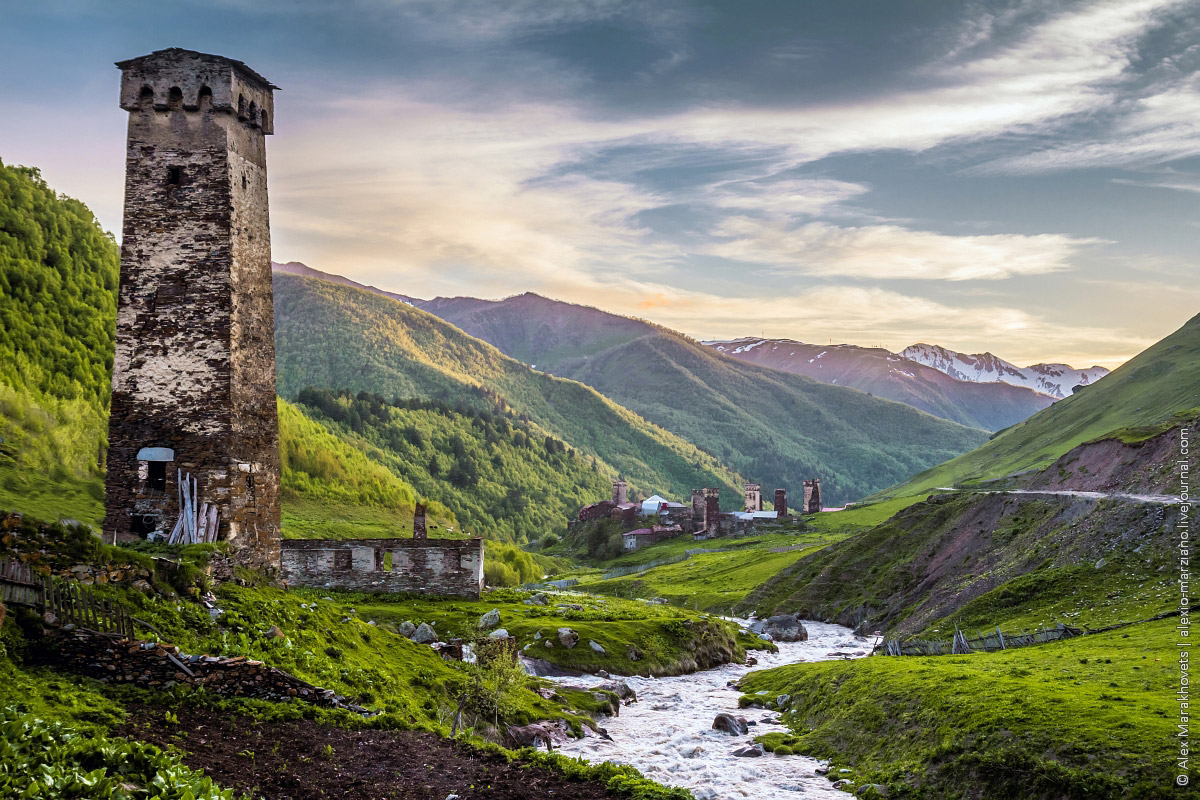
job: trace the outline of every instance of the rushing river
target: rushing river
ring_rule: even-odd
[[[633,677],[624,679],[637,693],[637,702],[622,708],[619,717],[602,720],[613,742],[592,736],[560,744],[559,752],[592,760],[630,764],[658,783],[689,788],[698,800],[752,799],[761,800],[824,798],[843,800],[847,795],[832,788],[827,779],[814,773],[820,762],[803,756],[734,757],[733,752],[752,744],[755,735],[787,731],[774,711],[737,708],[740,692],[726,685],[753,670],[800,662],[866,655],[871,650],[871,641],[856,637],[848,627],[805,621],[810,638],[805,642],[779,643],[779,653],[754,652],[758,666],[730,665],[682,676],[662,678]],[[723,710],[756,722],[746,736],[734,736],[710,729],[715,716]],[[562,680],[570,685],[596,685],[604,680],[586,676]]]

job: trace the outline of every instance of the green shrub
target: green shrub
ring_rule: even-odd
[[[153,745],[114,739],[86,737],[59,723],[50,723],[11,708],[0,710],[0,796],[56,800],[60,798],[92,798],[99,800],[233,800],[233,791],[221,789],[201,773],[185,766]]]

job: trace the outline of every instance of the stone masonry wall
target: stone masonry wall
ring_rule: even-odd
[[[285,540],[282,545],[281,562],[283,577],[291,588],[305,587],[352,591],[395,593],[416,593],[439,596],[479,597],[483,587],[483,539],[473,538],[459,540],[445,539]]]

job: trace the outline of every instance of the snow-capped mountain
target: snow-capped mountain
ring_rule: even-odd
[[[937,345],[919,343],[906,348],[899,355],[934,368],[956,379],[980,383],[1001,382],[1017,386],[1023,386],[1059,399],[1069,396],[1076,385],[1089,385],[1111,371],[1097,365],[1087,369],[1077,369],[1065,364],[1037,364],[1022,368],[988,353],[978,354],[962,354]]]
[[[1052,404],[1055,398],[1028,388],[999,382],[980,383],[958,379],[930,366],[880,348],[868,348],[844,344],[826,346],[803,343],[788,339],[743,338],[725,341],[707,341],[703,344],[727,356],[774,369],[806,376],[822,382],[853,388],[915,407],[928,413],[970,426],[993,430],[1009,426]]]

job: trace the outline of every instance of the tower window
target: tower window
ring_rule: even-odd
[[[173,166],[168,167],[167,182],[168,185],[180,185],[182,180],[182,167]]]
[[[166,461],[150,461],[148,464],[147,488],[156,491],[165,491],[166,485]]]

